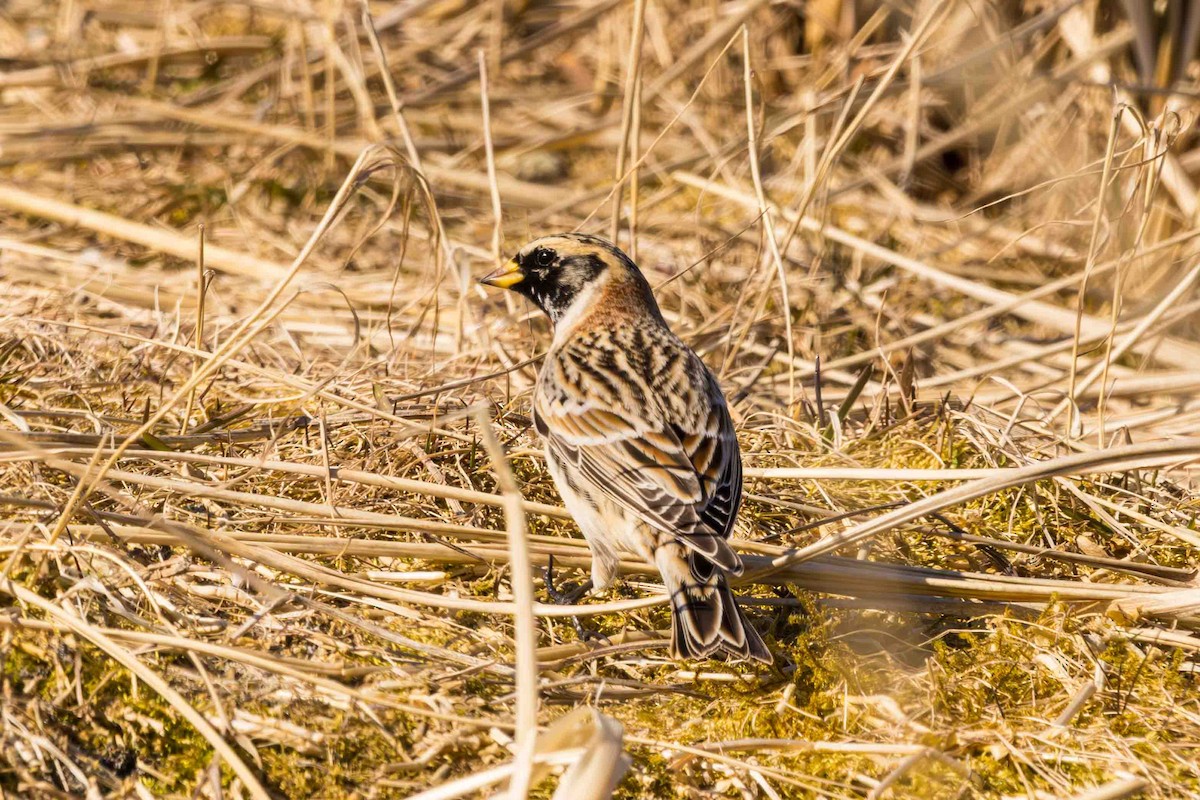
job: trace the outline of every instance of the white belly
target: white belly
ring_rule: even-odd
[[[648,560],[643,543],[645,537],[639,535],[640,522],[626,514],[619,506],[602,496],[587,493],[579,479],[575,481],[581,491],[575,489],[564,473],[564,468],[546,448],[547,465],[567,509],[577,524],[589,545],[593,555],[592,574],[594,589],[598,591],[607,588],[617,576],[620,552],[630,553],[644,560]]]

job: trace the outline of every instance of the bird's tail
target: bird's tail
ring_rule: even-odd
[[[672,635],[670,653],[673,659],[707,658],[720,650],[738,659],[773,663],[773,658],[760,636],[741,611],[728,585],[725,573],[702,556],[677,543],[668,543],[660,546],[655,553],[655,560],[672,602]]]

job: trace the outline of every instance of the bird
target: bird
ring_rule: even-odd
[[[742,467],[739,447],[725,397],[715,376],[689,346],[671,331],[640,268],[622,250],[601,237],[577,233],[543,236],[524,246],[508,263],[480,279],[482,284],[514,291],[533,302],[553,323],[552,341],[539,373],[533,399],[533,423],[543,441],[547,466],[567,509],[582,532],[592,554],[591,590],[602,591],[616,580],[621,555],[630,554],[657,568],[671,600],[672,624],[669,654],[676,659],[702,659],[721,654],[730,659],[773,663],[770,652],[739,606],[729,586],[729,578],[743,574],[743,562],[729,542],[742,498]]]

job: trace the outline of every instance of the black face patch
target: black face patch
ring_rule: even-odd
[[[525,277],[520,283],[511,288],[530,299],[550,317],[552,321],[557,321],[571,305],[578,295],[606,269],[606,264],[598,254],[590,253],[561,255],[548,247],[538,247],[527,253],[518,256],[517,260]]]

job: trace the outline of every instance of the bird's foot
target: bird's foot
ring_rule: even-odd
[[[554,583],[554,560],[552,554],[548,560],[548,564],[543,573],[546,590],[549,597],[556,605],[573,605],[593,588],[593,582],[589,579],[576,586],[568,585],[558,589]]]
[[[605,635],[593,629],[584,628],[580,623],[578,617],[571,617],[580,640],[585,643],[589,643],[594,642],[602,646],[613,646],[613,642]]]
[[[589,579],[576,586],[566,586],[559,588],[555,586],[553,555],[548,558],[548,564],[544,572],[544,581],[548,597],[557,605],[573,605],[593,589],[593,581]],[[597,631],[584,627],[579,617],[574,615],[569,618],[580,641],[585,642],[598,641],[604,644],[610,644],[608,638]]]

